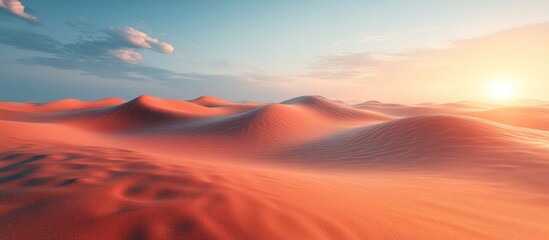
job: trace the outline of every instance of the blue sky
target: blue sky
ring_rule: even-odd
[[[401,61],[420,51],[451,48],[464,39],[477,39],[490,34],[549,21],[549,1],[242,1],[56,1],[24,0],[19,2],[26,7],[22,13],[9,7],[15,0],[0,0],[4,6],[0,11],[0,101],[47,101],[64,98],[94,99],[114,96],[129,99],[141,94],[150,94],[160,97],[187,99],[203,95],[215,95],[233,100],[279,101],[296,95],[319,94],[327,97],[347,100],[426,101],[483,100],[481,94],[442,96],[436,93],[425,95],[425,89],[441,86],[447,89],[456,86],[441,78],[438,85],[436,81],[417,78],[410,80],[395,80],[389,85],[381,76],[377,61]],[[141,45],[127,40],[136,35],[154,39]],[[543,97],[532,93],[519,97]],[[423,90],[416,90],[410,86],[423,85]],[[398,97],[405,92],[411,95],[406,99]],[[544,77],[545,72],[527,75]],[[403,87],[391,92],[397,84]],[[174,50],[162,48],[167,45],[172,46]],[[408,81],[418,81],[414,85]]]

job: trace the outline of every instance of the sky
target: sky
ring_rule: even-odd
[[[404,103],[474,101],[501,101],[489,93],[503,83],[513,92],[506,100],[523,98],[548,99],[549,87],[549,0],[525,0],[445,1],[439,0],[389,1],[184,1],[176,0],[154,1],[119,1],[0,0],[0,101],[50,101],[67,98],[89,100],[111,97],[130,99],[143,94],[166,98],[189,99],[204,95],[211,95],[238,101],[276,102],[302,95],[318,95],[349,102],[372,100]]]

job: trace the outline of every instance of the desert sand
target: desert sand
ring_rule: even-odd
[[[549,103],[543,102],[500,105],[471,102],[407,105],[371,101],[351,106],[317,96],[304,96],[273,104],[239,103],[208,96],[187,101],[141,96],[130,101],[112,98],[89,102],[73,99],[47,103],[0,103],[0,239],[549,239]]]

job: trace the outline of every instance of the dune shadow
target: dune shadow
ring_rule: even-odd
[[[17,173],[3,177],[0,178],[0,184],[6,183],[8,182],[22,178],[34,172],[35,172],[36,169],[34,168],[29,168]]]
[[[0,159],[0,161],[7,161],[18,157],[22,155],[23,154],[9,154]]]
[[[25,160],[11,164],[7,166],[0,168],[0,173],[3,172],[9,171],[32,162],[40,160],[48,156],[49,155],[36,155]]]

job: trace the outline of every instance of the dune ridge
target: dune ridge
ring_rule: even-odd
[[[100,100],[92,101],[84,101],[76,99],[65,99],[57,101],[40,104],[35,105],[39,107],[60,111],[64,110],[85,109],[99,108],[117,105],[125,102],[125,100],[117,98],[105,98]]]
[[[174,126],[170,131],[174,130],[180,133],[200,133],[219,136],[229,135],[240,141],[251,142],[274,141],[284,140],[289,141],[315,137],[342,127],[346,127],[346,124],[356,122],[367,123],[389,119],[390,117],[380,114],[365,111],[355,110],[314,97],[304,97],[304,98],[287,101],[277,104],[269,104],[238,114],[215,117],[202,121]]]
[[[181,101],[160,99],[147,96],[141,96],[128,102],[112,107],[91,111],[81,112],[75,115],[68,115],[66,119],[74,122],[79,125],[97,130],[110,131],[126,131],[164,123],[179,121],[187,121],[197,115],[200,111],[201,106]]]
[[[85,101],[77,99],[65,99],[57,101],[51,102],[42,103],[30,102],[20,103],[4,102],[0,102],[0,109],[7,110],[22,112],[54,112],[75,110],[90,109],[95,109],[118,105],[124,103],[125,100],[117,98],[106,98],[93,101]]]
[[[391,117],[378,113],[374,112],[363,111],[358,109],[349,108],[345,106],[331,101],[327,99],[320,96],[302,96],[282,102],[282,104],[295,105],[302,106],[313,109],[318,112],[330,118],[340,119],[347,120],[364,120],[383,121],[391,119]]]
[[[132,100],[115,106],[76,112],[62,113],[56,117],[50,117],[51,121],[61,120],[62,121],[68,121],[84,128],[88,128],[110,132],[122,132],[146,130],[148,128],[161,127],[166,124],[175,123],[183,123],[214,116],[221,116],[245,111],[255,106],[232,105],[225,108],[211,108],[196,104],[188,101],[156,98],[151,96],[143,95]]]
[[[203,96],[199,97],[189,101],[190,102],[199,105],[207,107],[218,107],[226,105],[230,105],[234,104],[234,102],[211,96]]]

